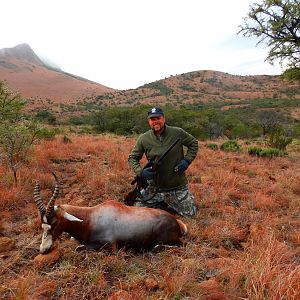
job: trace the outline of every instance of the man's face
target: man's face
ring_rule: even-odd
[[[148,122],[151,129],[156,133],[161,133],[163,131],[165,123],[165,117],[163,116],[158,116],[156,117],[152,117],[148,119]]]

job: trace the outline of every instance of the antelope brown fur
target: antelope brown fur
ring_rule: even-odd
[[[157,245],[173,245],[178,246],[182,245],[180,237],[188,232],[185,224],[166,211],[157,209],[129,206],[119,202],[111,200],[93,207],[83,207],[68,205],[61,205],[55,206],[55,200],[59,194],[59,184],[57,183],[53,194],[46,208],[43,203],[40,194],[40,188],[37,182],[34,192],[34,200],[41,214],[43,233],[40,249],[40,253],[46,253],[50,251],[55,240],[59,237],[62,232],[67,232],[79,242],[87,249],[97,249],[108,248],[116,250],[122,247],[138,250],[151,249]]]

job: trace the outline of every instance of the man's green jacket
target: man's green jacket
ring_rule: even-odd
[[[152,130],[150,130],[139,136],[139,137],[128,159],[128,163],[135,173],[136,175],[140,175],[142,171],[140,161],[145,153],[148,161],[156,158],[159,159],[166,150],[180,137],[180,140],[162,161],[158,168],[157,172],[158,174],[156,179],[152,184],[158,187],[160,191],[166,191],[179,188],[187,184],[187,179],[184,173],[179,174],[174,171],[175,166],[184,158],[190,163],[195,159],[198,151],[198,142],[196,138],[179,127],[174,127],[166,125],[164,131],[160,136],[156,136]],[[183,146],[188,147],[185,150]]]

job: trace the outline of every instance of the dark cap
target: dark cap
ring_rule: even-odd
[[[155,108],[151,108],[148,112],[148,119],[154,117],[164,116],[164,114],[161,108],[157,107],[153,107]]]

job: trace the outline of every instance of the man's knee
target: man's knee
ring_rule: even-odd
[[[191,217],[197,214],[197,208],[194,202],[189,201],[189,202],[182,203],[177,203],[174,207],[178,214],[185,217]]]

